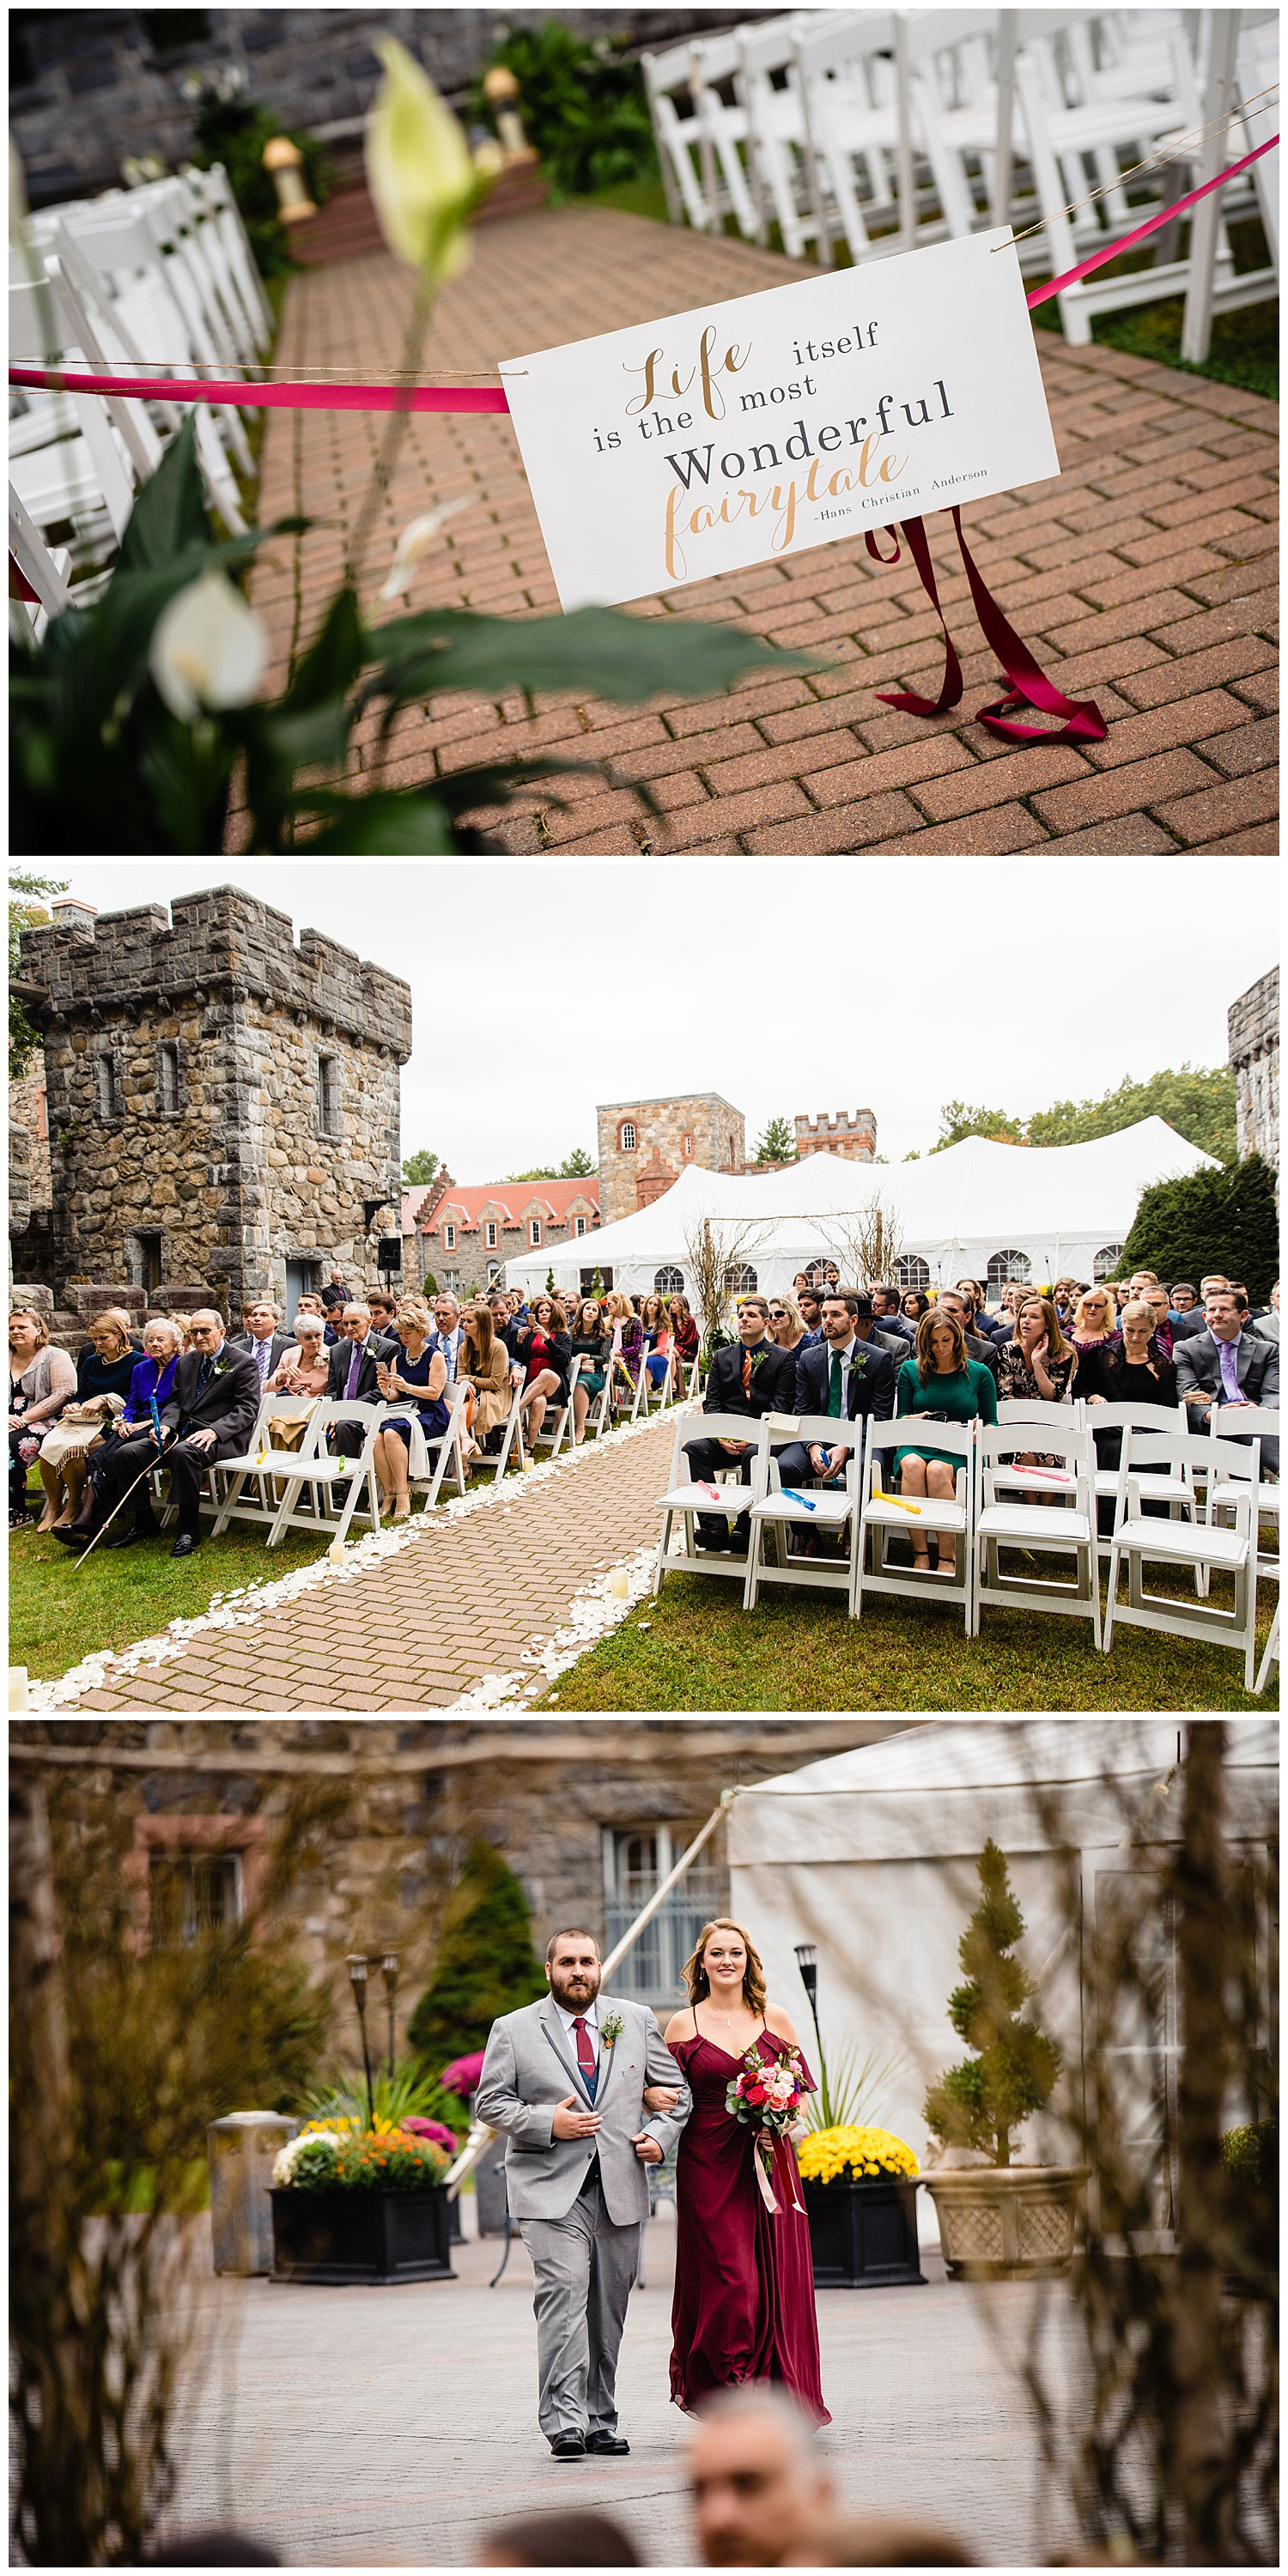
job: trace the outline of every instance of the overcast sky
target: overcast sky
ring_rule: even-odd
[[[892,1161],[935,1142],[940,1104],[955,1097],[1025,1115],[1059,1097],[1085,1098],[1168,1065],[1225,1063],[1227,1004],[1273,964],[1277,951],[1277,868],[1254,860],[1044,860],[1040,851],[1021,861],[490,862],[65,862],[70,892],[109,911],[232,882],[389,969],[412,983],[415,1043],[403,1080],[403,1153],[431,1145],[461,1183],[484,1182],[596,1143],[595,1103],[715,1090],[745,1113],[749,1151],[769,1116],[872,1108],[881,1152]]]

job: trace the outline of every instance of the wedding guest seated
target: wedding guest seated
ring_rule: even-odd
[[[951,1289],[944,1289],[937,1296],[935,1311],[955,1315],[962,1327],[967,1356],[988,1367],[996,1382],[999,1373],[1002,1344],[972,1328],[971,1311],[964,1293]]]
[[[896,1390],[896,1417],[919,1416],[961,1423],[980,1418],[987,1426],[997,1424],[997,1392],[990,1369],[967,1355],[962,1325],[957,1315],[934,1306],[918,1326],[915,1356],[900,1368]],[[893,1462],[899,1490],[913,1499],[922,1496],[951,1501],[962,1459],[927,1446],[899,1448]],[[913,1518],[908,1525],[916,1571],[929,1571],[927,1535]],[[949,1546],[939,1557],[936,1571],[951,1576],[954,1570],[954,1553]]]
[[[531,1322],[519,1331],[515,1348],[517,1362],[524,1367],[524,1390],[520,1404],[525,1445],[530,1449],[540,1436],[549,1402],[567,1407],[571,1344],[564,1309],[557,1299],[544,1295],[533,1300]]]
[[[861,1419],[890,1420],[894,1414],[895,1362],[874,1333],[871,1298],[854,1291],[837,1290],[826,1293],[822,1308],[822,1341],[802,1348],[797,1360],[792,1403],[782,1408],[798,1415],[829,1416],[843,1422]],[[835,1447],[795,1442],[775,1452],[781,1483],[790,1488],[814,1481],[830,1484],[843,1478],[853,1444]]]
[[[1233,1284],[1225,1274],[1203,1274],[1200,1281],[1198,1301],[1192,1309],[1172,1324],[1174,1346],[1184,1339],[1194,1337],[1206,1331],[1205,1306],[1210,1293],[1228,1291]]]
[[[317,1398],[326,1394],[329,1381],[329,1356],[324,1342],[325,1327],[322,1315],[299,1306],[296,1313],[293,1342],[289,1341],[267,1383],[267,1392]]]
[[[230,1338],[229,1348],[249,1351],[256,1364],[261,1393],[290,1343],[290,1335],[282,1329],[282,1311],[275,1301],[257,1294],[245,1302],[242,1309],[242,1332]]]
[[[818,2565],[814,2550],[816,2533],[835,2517],[835,2497],[830,2468],[818,2448],[815,2424],[786,2392],[764,2381],[722,2392],[701,2409],[689,2455],[689,2480],[696,2534],[703,2566],[783,2566],[794,2552],[799,2563]]]
[[[420,1295],[401,1298],[396,1309],[397,1344],[393,1355],[376,1369],[379,1394],[391,1401],[408,1394],[415,1399],[416,1418],[426,1439],[439,1440],[447,1430],[451,1407],[445,1396],[447,1364],[442,1348],[430,1348],[432,1321],[427,1302]],[[406,1520],[411,1512],[408,1471],[412,1437],[411,1422],[397,1417],[383,1424],[374,1442],[374,1461],[381,1492],[381,1519]]]
[[[76,1391],[76,1369],[68,1353],[50,1345],[45,1319],[32,1310],[14,1309],[9,1318],[11,1385],[9,1416],[9,1527],[22,1527],[28,1519],[26,1489],[28,1468],[38,1456],[43,1439]]]
[[[1192,1428],[1201,1432],[1213,1407],[1248,1405],[1277,1409],[1279,1401],[1279,1345],[1254,1333],[1249,1326],[1246,1297],[1241,1290],[1213,1290],[1204,1298],[1204,1331],[1181,1340],[1175,1347],[1176,1382]],[[1261,1439],[1262,1471],[1277,1476],[1279,1467],[1278,1437]],[[1231,1429],[1225,1436],[1239,1436]]]
[[[1067,1338],[1079,1355],[1115,1345],[1120,1339],[1115,1301],[1108,1287],[1102,1284],[1092,1286],[1083,1291],[1076,1304]]]
[[[673,1347],[677,1360],[683,1365],[685,1390],[687,1390],[690,1372],[699,1355],[701,1338],[697,1322],[693,1315],[688,1297],[679,1291],[671,1298],[670,1309]]]
[[[128,1394],[120,1412],[104,1425],[103,1438],[90,1449],[85,1464],[90,1481],[97,1481],[114,1440],[135,1436],[151,1424],[154,1403],[158,1412],[171,1395],[178,1361],[182,1354],[182,1338],[176,1323],[166,1316],[151,1316],[144,1327],[142,1359],[131,1353],[132,1367]],[[68,1510],[55,1525],[73,1526],[83,1506],[87,1527],[92,1519],[92,1507],[100,1498],[83,1496],[83,1480],[77,1489],[75,1510]]]
[[[1149,1308],[1152,1318],[1155,1342],[1160,1353],[1167,1360],[1173,1356],[1173,1337],[1170,1308],[1170,1290],[1164,1285],[1156,1284],[1143,1288],[1139,1293],[1139,1300]]]
[[[966,1327],[968,1331],[1000,1343],[1009,1338],[1009,1322],[1004,1324],[988,1313],[983,1287],[979,1281],[969,1278],[961,1278],[955,1284],[957,1293],[965,1302],[968,1311]]]
[[[915,1337],[915,1326],[903,1315],[901,1293],[890,1283],[872,1283],[869,1292],[873,1316],[881,1333],[894,1333],[901,1337],[910,1349]],[[828,1286],[839,1285],[839,1281],[830,1281]]]
[[[1171,1357],[1162,1355],[1154,1334],[1155,1313],[1148,1301],[1128,1299],[1121,1312],[1121,1335],[1094,1350],[1080,1353],[1077,1370],[1077,1397],[1095,1408],[1119,1403],[1150,1404],[1174,1415],[1178,1400],[1176,1366]],[[1121,1432],[1115,1425],[1094,1431],[1098,1466],[1109,1472],[1117,1468],[1121,1453]],[[1114,1510],[1112,1498],[1100,1497],[1098,1508],[1101,1531],[1112,1530]],[[1175,1427],[1161,1420],[1159,1430]]]
[[[1173,1283],[1171,1295],[1171,1314],[1174,1322],[1177,1317],[1191,1313],[1195,1310],[1198,1301],[1196,1288],[1191,1282]]]
[[[464,1312],[463,1337],[457,1365],[457,1383],[465,1382],[473,1393],[469,1414],[470,1433],[466,1448],[467,1459],[486,1446],[490,1439],[498,1441],[511,1408],[511,1362],[508,1347],[495,1327],[496,1301],[479,1300]],[[508,1300],[501,1299],[508,1315]]]
[[[1070,1404],[1080,1354],[1063,1337],[1051,1300],[1025,1292],[1016,1309],[1015,1336],[1001,1351],[997,1390],[1000,1401]],[[1010,1462],[1026,1466],[1060,1466],[1064,1463],[1058,1456],[1035,1447],[1008,1453]],[[1035,1505],[1051,1497],[1039,1489],[1025,1495],[1025,1499]]]
[[[581,2509],[534,2514],[505,2522],[485,2537],[478,2565],[487,2568],[522,2567],[636,2567],[643,2564],[629,2536],[617,2521],[598,2511]]]
[[[81,1506],[92,1453],[128,1397],[139,1356],[132,1341],[130,1318],[123,1309],[103,1309],[90,1325],[90,1339],[77,1357],[75,1394],[41,1442],[38,1466],[47,1501],[37,1530],[47,1532],[59,1522],[70,1523]]]
[[[392,1338],[395,1334],[398,1302],[392,1294],[379,1289],[367,1291],[367,1301],[372,1321],[372,1329],[384,1338]]]
[[[380,1400],[377,1366],[395,1354],[398,1345],[390,1338],[373,1333],[369,1308],[365,1300],[350,1300],[341,1310],[339,1339],[329,1355],[327,1394],[332,1401],[354,1400],[369,1404]],[[328,1426],[327,1444],[335,1453],[347,1456],[360,1452],[365,1439],[365,1427],[360,1422],[340,1420]]]
[[[235,1454],[252,1432],[259,1408],[259,1379],[251,1356],[226,1344],[222,1317],[213,1309],[203,1309],[190,1319],[194,1350],[180,1357],[169,1396],[159,1412],[172,1500],[178,1508],[179,1529],[170,1554],[185,1558],[200,1545],[199,1511],[202,1479],[213,1460]],[[157,1457],[155,1427],[149,1424],[134,1435],[114,1441],[89,1489],[95,1501],[88,1529],[91,1538],[133,1487],[135,1495],[133,1526],[117,1530],[104,1544],[121,1548],[160,1533],[151,1511],[150,1469]],[[86,1529],[80,1522],[54,1533],[66,1545],[82,1545]]]
[[[611,1359],[611,1337],[606,1328],[599,1303],[592,1298],[583,1300],[575,1311],[570,1346],[571,1358],[581,1357],[582,1364],[573,1393],[574,1445],[580,1445],[591,1406],[602,1393]]]
[[[441,1351],[445,1361],[449,1384],[455,1380],[463,1333],[461,1311],[458,1301],[452,1291],[439,1292],[434,1302],[434,1327],[431,1337],[431,1348]]]
[[[784,1293],[771,1297],[768,1309],[769,1332],[777,1347],[794,1355],[802,1348],[811,1346],[811,1338],[807,1334],[796,1296]]]
[[[661,1297],[655,1294],[645,1297],[641,1312],[641,1328],[645,1363],[652,1385],[660,1388],[665,1378],[671,1350],[670,1324]]]
[[[915,1344],[915,1330],[902,1316],[888,1311],[879,1318],[877,1313],[876,1292],[860,1291],[854,1326],[862,1342],[871,1341],[889,1353],[896,1378],[898,1370],[911,1355]]]
[[[643,1329],[632,1300],[624,1292],[615,1290],[607,1295],[605,1311],[611,1338],[611,1360],[615,1397],[630,1398],[634,1394],[643,1352]]]
[[[181,1353],[193,1349],[191,1330],[192,1317],[190,1313],[175,1313],[170,1314],[168,1319],[174,1326],[180,1338]]]
[[[797,1302],[808,1341],[817,1342],[821,1337],[821,1291],[807,1287],[796,1292]]]
[[[1082,1292],[1082,1284],[1066,1276],[1054,1282],[1052,1300],[1063,1332],[1068,1335],[1078,1298]]]
[[[921,1318],[929,1309],[931,1301],[926,1294],[918,1290],[910,1290],[905,1292],[901,1300],[900,1313],[903,1320],[912,1327],[915,1337],[915,1329]]]
[[[327,1315],[320,1296],[310,1292],[303,1292],[296,1301],[296,1323],[301,1312],[314,1314],[322,1319],[324,1328],[323,1337],[325,1347],[329,1350],[338,1337],[334,1326]]]
[[[738,1344],[716,1350],[711,1357],[703,1403],[704,1414],[745,1414],[757,1420],[770,1411],[793,1411],[798,1362],[792,1353],[781,1351],[768,1337],[768,1299],[757,1294],[742,1298],[737,1311]],[[722,1436],[718,1439],[698,1437],[683,1443],[695,1481],[713,1480],[717,1472],[737,1468],[740,1483],[750,1483],[749,1445]],[[746,1527],[738,1523],[731,1537],[727,1517],[714,1511],[697,1514],[697,1544],[708,1552],[746,1553]]]
[[[321,1301],[327,1317],[334,1317],[349,1301],[349,1293],[340,1268],[333,1266],[321,1292]]]
[[[504,1289],[497,1289],[491,1292],[488,1301],[494,1334],[506,1350],[509,1360],[514,1364],[517,1382],[522,1383],[522,1371],[518,1366],[515,1356],[519,1328],[514,1319],[510,1296]]]

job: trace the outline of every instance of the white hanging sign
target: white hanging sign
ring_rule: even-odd
[[[507,399],[563,609],[633,600],[1060,473],[1016,251],[1008,227],[816,277],[501,363]]]

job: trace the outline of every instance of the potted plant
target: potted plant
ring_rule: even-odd
[[[972,2154],[980,2160],[955,2170],[939,2168],[925,2178],[938,2215],[945,2262],[951,2276],[983,2279],[1012,2273],[1045,2278],[1069,2269],[1078,2195],[1089,2176],[1088,2166],[1023,2165],[1012,2162],[1013,2133],[1048,2102],[1060,2071],[1060,2052],[1035,2021],[1022,2013],[1037,1989],[1021,1963],[1011,1955],[1026,1927],[1009,1882],[1006,1858],[990,1838],[976,1864],[982,1896],[958,1945],[965,1982],[948,1997],[948,2019],[974,2055],[944,2073],[927,2094],[923,2113],[933,2134],[950,2150]]]
[[[809,2224],[815,2288],[884,2287],[925,2283],[919,2261],[916,2219],[917,2159],[908,2145],[882,2127],[834,2125],[812,2131],[798,2146],[798,2160]]]
[[[449,2207],[444,2183],[452,2157],[434,2140],[379,2121],[369,2130],[355,2120],[339,2117],[310,2123],[280,2152],[273,2166],[273,2279],[334,2285],[379,2284],[453,2278],[449,2249]]]

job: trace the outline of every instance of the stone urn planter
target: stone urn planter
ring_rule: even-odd
[[[449,2257],[451,2207],[444,2184],[427,2188],[395,2190],[343,2187],[322,2188],[276,2187],[271,2190],[273,2229],[272,2280],[326,2285],[384,2285],[455,2278]]]
[[[1010,2277],[1051,2278],[1068,2271],[1072,2259],[1077,2201],[1091,2171],[1087,2166],[981,2166],[932,2173],[924,2178],[937,2212],[948,2275],[968,2280]]]
[[[917,2178],[882,2174],[876,2178],[803,2181],[816,2289],[856,2289],[925,2284],[919,2258],[916,2218]]]

